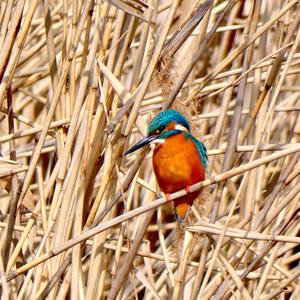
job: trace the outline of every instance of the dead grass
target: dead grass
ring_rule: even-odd
[[[191,1],[145,0],[68,1],[46,0],[0,1],[0,141],[1,145],[0,172],[0,269],[1,299],[248,299],[300,299],[299,275],[300,145],[299,138],[300,8],[297,0],[266,1],[262,0]],[[188,224],[176,224],[171,207],[159,193],[152,170],[151,156],[146,149],[125,158],[123,154],[129,146],[146,133],[148,121],[161,110],[172,106],[185,114],[192,124],[192,132],[207,145],[209,160],[206,180],[191,187],[191,191],[203,188],[202,196],[194,203]],[[184,194],[184,190],[171,195],[172,200]]]

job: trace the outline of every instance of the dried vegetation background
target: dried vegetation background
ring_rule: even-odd
[[[300,152],[300,101],[299,2],[294,0],[187,1],[170,0],[63,0],[1,0],[0,5],[0,141],[1,145],[0,170],[0,267],[1,299],[181,299],[299,299],[299,266]],[[172,106],[185,114],[191,122],[194,134],[206,144],[209,157],[207,180],[191,188],[196,189],[203,187],[202,197],[195,202],[188,222],[182,225],[176,224],[172,211],[158,191],[152,169],[150,153],[145,149],[125,158],[123,152],[146,132],[149,120],[161,110]],[[182,195],[184,190],[171,197]]]

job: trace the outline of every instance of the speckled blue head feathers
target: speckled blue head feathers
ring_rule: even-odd
[[[154,133],[156,131],[162,131],[169,123],[174,122],[183,126],[189,131],[190,130],[190,126],[186,118],[181,114],[175,110],[171,109],[169,109],[159,113],[150,123],[148,127],[148,134]]]

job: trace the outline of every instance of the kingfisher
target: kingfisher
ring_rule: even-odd
[[[190,124],[184,116],[174,109],[169,109],[159,113],[149,124],[146,137],[144,137],[126,151],[125,156],[149,144],[155,144],[152,160],[154,173],[161,191],[165,194],[167,201],[170,193],[185,189],[187,194],[174,200],[174,206],[176,219],[181,223],[186,221],[187,216],[194,199],[202,192],[200,191],[190,192],[190,186],[205,179],[205,170],[207,166],[207,153],[205,145],[190,133]]]

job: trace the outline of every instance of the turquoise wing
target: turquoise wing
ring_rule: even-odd
[[[206,168],[207,166],[208,157],[207,156],[207,150],[204,144],[189,133],[186,133],[186,137],[189,138],[193,139],[192,140],[195,144],[199,153],[202,162],[204,167]]]

